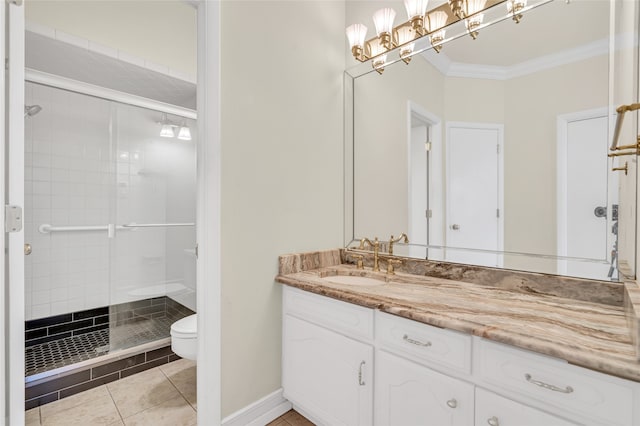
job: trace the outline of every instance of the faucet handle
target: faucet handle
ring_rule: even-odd
[[[356,268],[360,270],[362,270],[364,269],[364,265],[363,260],[364,256],[360,254],[352,254],[351,257],[355,258],[357,262],[356,264]]]
[[[400,266],[403,262],[402,260],[389,258],[387,260],[387,274],[390,275],[395,275],[395,269],[394,265]]]
[[[401,233],[401,235],[397,238],[395,240],[393,235],[390,236],[388,247],[388,253],[389,255],[393,255],[393,244],[402,241],[406,244],[406,243],[409,243],[408,235],[407,237],[406,233]]]

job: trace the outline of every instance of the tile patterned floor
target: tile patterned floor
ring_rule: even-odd
[[[267,425],[268,426],[315,426],[314,424],[300,414],[294,410],[291,410],[286,413]]]
[[[196,425],[197,400],[196,395],[196,365],[194,361],[182,359],[140,373],[31,410],[26,411],[26,426],[87,426],[91,425],[124,426],[191,426]]]
[[[181,359],[105,385],[27,411],[25,426],[92,426],[96,425],[115,426],[195,426],[197,422],[196,365],[194,361]],[[295,411],[291,410],[272,422],[266,426],[314,426],[314,424]]]

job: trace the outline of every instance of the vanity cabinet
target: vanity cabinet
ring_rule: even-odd
[[[576,424],[520,403],[516,402],[480,388],[476,388],[475,397],[475,425],[504,426],[575,426]]]
[[[285,397],[313,413],[324,423],[332,425],[371,425],[373,386],[373,350],[372,346],[361,343],[324,328],[289,315],[285,316],[285,329],[286,341],[284,357],[285,363],[283,367],[284,372],[283,383]]]
[[[473,423],[474,391],[473,385],[437,372],[423,366],[384,351],[376,351],[375,370],[374,425],[379,426],[387,426],[410,425],[467,426]]]
[[[325,425],[368,426],[372,424],[373,406],[373,346],[370,342],[373,336],[373,311],[368,309],[294,289],[286,288],[284,294],[283,339],[283,395],[314,421]]]
[[[462,333],[440,328],[285,286],[283,294],[283,395],[313,421],[321,425],[429,426],[456,425],[496,426],[613,425],[640,425],[640,383],[615,377],[573,365],[559,359]]]

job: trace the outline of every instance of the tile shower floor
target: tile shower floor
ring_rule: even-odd
[[[85,426],[102,425],[125,426],[141,425],[164,426],[189,426],[196,425],[196,365],[194,361],[181,359],[126,378],[26,411],[26,426]]]
[[[145,319],[109,329],[105,329],[27,347],[25,351],[25,377],[69,365],[109,353],[110,342],[114,348],[123,349],[138,345],[141,343],[153,341],[169,337],[171,324],[176,319],[164,316],[159,318]]]

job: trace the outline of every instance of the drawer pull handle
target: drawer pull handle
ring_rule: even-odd
[[[499,421],[497,417],[495,416],[490,417],[492,418],[487,419],[487,423],[491,426],[499,426]]]
[[[365,360],[361,361],[359,368],[358,379],[358,381],[360,386],[364,386],[365,384],[365,382],[363,380],[363,367],[365,364]]]
[[[451,408],[456,408],[457,406],[457,401],[454,397],[453,399],[447,401],[446,404]]]
[[[525,379],[529,382],[540,387],[554,391],[555,391],[568,394],[573,392],[573,388],[570,386],[566,386],[565,388],[561,388],[554,385],[549,384],[536,380],[534,380],[530,374],[525,374]]]
[[[414,345],[426,347],[428,347],[432,345],[431,342],[427,342],[425,343],[409,338],[409,337],[406,333],[403,337],[403,340]]]

